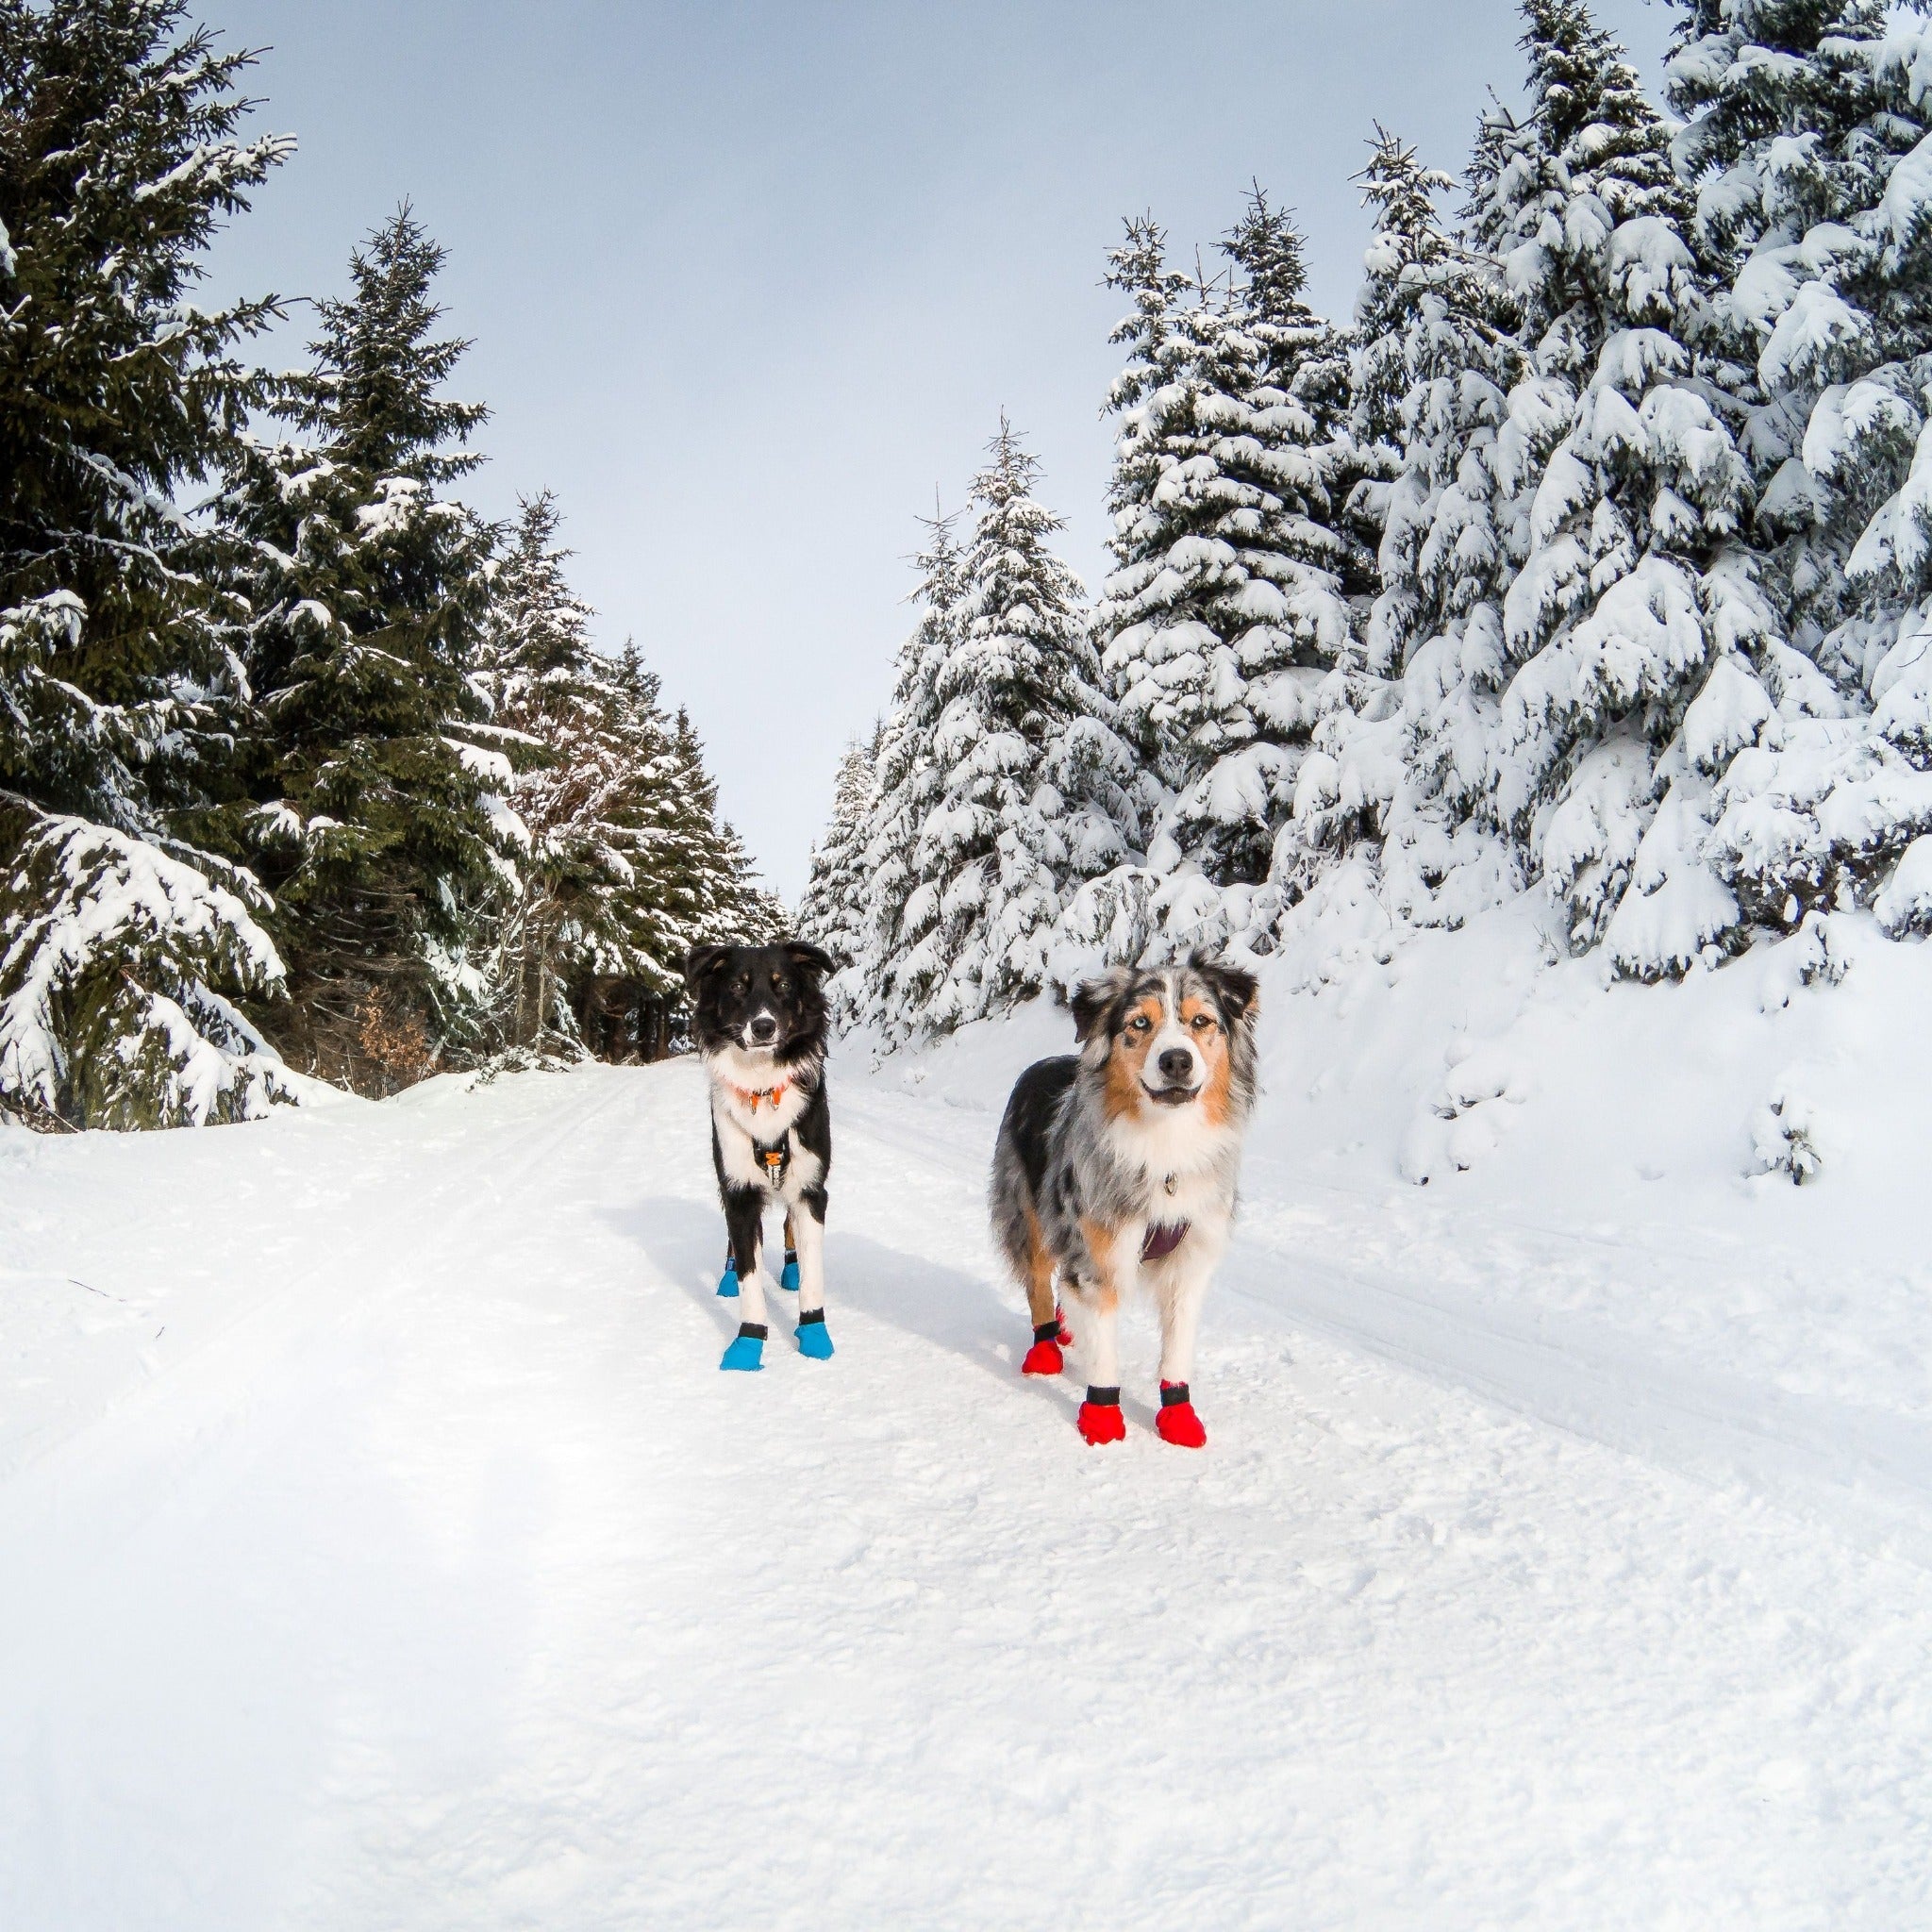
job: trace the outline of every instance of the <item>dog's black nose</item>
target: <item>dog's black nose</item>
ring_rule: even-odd
[[[1159,1072],[1172,1084],[1184,1084],[1191,1078],[1193,1069],[1193,1057],[1187,1048],[1173,1048],[1162,1052],[1158,1062]]]
[[[762,1015],[751,1020],[748,1030],[753,1040],[758,1041],[769,1041],[774,1038],[778,1030],[776,1020],[768,1015]]]

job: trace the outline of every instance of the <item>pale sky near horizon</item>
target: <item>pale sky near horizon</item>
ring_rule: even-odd
[[[341,292],[349,248],[406,196],[450,256],[441,289],[450,328],[475,341],[451,389],[491,407],[469,498],[492,516],[545,486],[558,492],[576,580],[610,649],[631,634],[705,738],[727,810],[772,886],[794,900],[826,812],[838,754],[887,700],[920,515],[959,505],[1003,408],[1042,459],[1041,498],[1067,519],[1062,551],[1091,589],[1102,574],[1110,426],[1099,412],[1119,357],[1106,338],[1123,305],[1100,279],[1124,213],[1152,209],[1185,264],[1230,226],[1255,177],[1307,227],[1313,302],[1339,316],[1352,306],[1367,225],[1351,175],[1377,118],[1456,174],[1488,88],[1516,99],[1522,74],[1517,10],[1504,0],[999,0],[999,5],[622,4],[607,0],[196,0],[200,18],[264,55],[249,82],[264,126],[296,134],[300,150],[216,247],[213,291]],[[1674,9],[1641,0],[1598,0],[1597,18],[1624,38],[1655,99]],[[306,325],[301,310],[271,359],[292,361]]]

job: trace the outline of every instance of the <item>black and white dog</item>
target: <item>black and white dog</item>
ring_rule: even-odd
[[[1078,1425],[1090,1444],[1123,1441],[1116,1331],[1118,1303],[1138,1287],[1153,1292],[1163,1325],[1158,1433],[1169,1442],[1198,1448],[1207,1441],[1188,1389],[1202,1300],[1231,1230],[1243,1134],[1256,1092],[1257,982],[1241,969],[1198,956],[1186,964],[1155,969],[1117,968],[1081,987],[1072,1003],[1079,1054],[1038,1062],[1019,1076],[999,1128],[991,1179],[993,1232],[1028,1300],[1036,1340],[1022,1367],[1029,1374],[1058,1374],[1068,1342],[1055,1281],[1070,1295],[1090,1378]]]
[[[761,1251],[765,1209],[775,1201],[785,1208],[788,1248],[795,1239],[799,1302],[797,1341],[801,1355],[823,1359],[834,1353],[824,1322],[823,1241],[831,1155],[830,1116],[823,1079],[828,1015],[820,984],[838,963],[814,945],[794,941],[766,946],[698,945],[684,965],[694,1007],[692,1033],[708,1073],[714,1163],[724,1212],[737,1289],[742,1294],[741,1325],[720,1363],[724,1370],[759,1370],[768,1328]]]

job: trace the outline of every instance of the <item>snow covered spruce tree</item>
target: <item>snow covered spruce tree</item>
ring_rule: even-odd
[[[1412,146],[1378,126],[1370,162],[1356,178],[1375,216],[1356,317],[1351,420],[1358,441],[1391,445],[1399,453],[1387,497],[1377,565],[1379,587],[1369,623],[1367,662],[1377,674],[1404,670],[1419,644],[1485,600],[1498,595],[1508,575],[1507,549],[1493,522],[1495,434],[1507,411],[1507,385],[1524,364],[1510,333],[1513,318],[1492,263],[1463,246],[1441,224],[1436,197],[1454,187],[1450,176],[1423,165]]]
[[[702,941],[738,939],[756,943],[778,938],[788,929],[789,914],[781,901],[758,884],[755,868],[739,834],[721,813],[716,781],[708,767],[705,748],[686,710],[680,707],[672,720],[670,784],[653,793],[649,811],[640,817],[640,846],[650,855],[651,891],[632,897],[641,918],[648,907],[661,935],[657,955],[678,974],[690,946]],[[633,651],[626,650],[626,675],[635,689],[639,671]]]
[[[283,966],[261,923],[267,897],[247,872],[203,849],[201,821],[237,784],[229,751],[247,686],[222,642],[222,608],[175,493],[220,462],[259,390],[235,351],[276,311],[267,300],[206,309],[189,299],[210,237],[291,148],[280,137],[237,140],[246,53],[221,54],[175,0],[0,0],[0,1107],[79,1125],[131,1127],[241,1119],[289,1092],[277,1060],[234,1003],[275,991]]]
[[[274,408],[307,441],[244,441],[217,508],[230,543],[232,583],[248,607],[242,648],[264,725],[252,746],[254,807],[238,835],[277,896],[273,926],[290,967],[289,1048],[316,1071],[373,1091],[391,1091],[478,1039],[477,931],[515,886],[509,859],[526,836],[502,799],[512,774],[508,760],[465,735],[484,711],[471,676],[489,593],[493,533],[439,491],[481,460],[459,448],[488,412],[439,392],[468,343],[433,334],[441,313],[429,291],[444,256],[405,206],[351,256],[352,295],[317,304],[322,325],[307,372],[282,379]]]
[[[1712,291],[1689,244],[1690,200],[1670,161],[1668,132],[1617,46],[1578,0],[1526,0],[1531,110],[1525,122],[1491,127],[1493,167],[1474,218],[1476,238],[1501,261],[1532,369],[1512,390],[1496,456],[1500,481],[1513,494],[1533,487],[1520,566],[1504,601],[1504,651],[1512,668],[1491,742],[1485,808],[1564,903],[1573,947],[1607,942],[1618,970],[1645,978],[1682,971],[1708,950],[1737,943],[1741,908],[1705,858],[1716,780],[1769,708],[1764,679],[1803,678],[1741,539],[1752,500],[1748,468],[1734,441],[1727,399],[1701,364]]]
[[[1888,8],[1875,0],[1702,0],[1688,6],[1669,74],[1671,102],[1686,122],[1675,142],[1679,164],[1696,186],[1698,236],[1728,283],[1717,308],[1752,383],[1749,449],[1762,485],[1756,533],[1788,613],[1790,641],[1828,675],[1766,678],[1735,698],[1749,738],[1720,783],[1713,857],[1750,918],[1789,926],[1815,907],[1872,903],[1893,930],[1932,927],[1932,661],[1925,643],[1932,578],[1932,32],[1919,5]]]
[[[891,978],[893,1004],[885,1018],[893,1030],[946,1031],[1041,991],[1048,983],[1053,927],[1076,864],[1099,870],[1119,855],[1118,835],[1089,791],[1109,736],[1093,681],[1098,668],[1085,629],[1080,584],[1047,545],[1061,525],[1032,494],[1040,467],[1004,418],[973,487],[974,533],[958,564],[958,600],[933,641],[944,646],[922,665],[940,710],[930,740],[936,798],[919,824]]]
[[[662,712],[658,683],[630,644],[615,661],[596,653],[591,640],[591,610],[570,589],[554,499],[547,492],[523,502],[515,534],[495,575],[478,679],[492,702],[490,724],[467,727],[517,767],[512,798],[528,841],[516,857],[519,890],[507,897],[485,959],[491,1044],[516,1058],[594,1051],[608,1058],[657,1058],[667,1048],[683,998],[682,961],[692,943],[774,932],[769,899],[755,888],[738,841],[716,818],[715,794],[689,723]]]
[[[1129,292],[1135,307],[1112,337],[1129,352],[1108,405],[1121,418],[1110,496],[1117,568],[1106,581],[1094,625],[1122,728],[1157,781],[1147,861],[1155,875],[1173,875],[1160,914],[1172,936],[1224,937],[1224,889],[1257,887],[1276,868],[1276,840],[1290,818],[1304,747],[1321,709],[1320,687],[1346,653],[1352,625],[1349,596],[1372,583],[1371,553],[1344,527],[1343,508],[1364,467],[1347,430],[1345,357],[1335,332],[1303,302],[1302,240],[1290,218],[1258,192],[1224,247],[1238,279],[1228,291],[1192,282],[1166,268],[1163,232],[1148,218],[1128,222],[1124,243],[1109,255],[1109,284]],[[1234,924],[1246,924],[1249,894],[1238,890]]]
[[[1517,883],[1509,855],[1477,817],[1506,664],[1501,608],[1512,569],[1508,529],[1524,519],[1497,479],[1497,444],[1509,386],[1525,365],[1497,267],[1445,229],[1436,205],[1452,179],[1422,164],[1413,147],[1378,126],[1370,162],[1357,177],[1375,216],[1353,334],[1352,418],[1357,441],[1398,450],[1386,497],[1378,565],[1380,587],[1367,624],[1361,691],[1333,743],[1334,764],[1323,787],[1342,827],[1380,830],[1380,885],[1392,916],[1404,922],[1454,924],[1504,896]],[[1311,845],[1330,842],[1318,821],[1326,802],[1311,784],[1305,805]]]
[[[915,924],[908,924],[908,907],[921,884],[913,861],[921,829],[939,800],[942,774],[933,750],[942,703],[938,694],[938,665],[953,647],[961,591],[961,558],[950,517],[941,515],[936,508],[924,549],[913,558],[919,578],[911,599],[922,607],[919,622],[898,650],[891,703],[879,729],[874,793],[863,833],[864,894],[859,914],[858,985],[854,996],[858,1019],[889,1032],[907,1008],[900,989],[902,974],[923,970],[914,960],[937,923],[937,891],[922,895]]]
[[[658,679],[645,668],[633,642],[615,660],[592,659],[602,695],[596,732],[566,750],[565,772],[575,767],[587,792],[572,836],[597,874],[594,891],[564,935],[569,947],[570,994],[591,1049],[605,1058],[657,1058],[670,1048],[685,1014],[683,959],[697,942],[774,940],[786,929],[784,908],[759,885],[741,840],[720,812],[716,784],[696,731],[683,709],[669,718],[660,708]]]
[[[836,775],[830,818],[825,832],[813,848],[808,883],[793,924],[798,935],[820,945],[841,963],[841,970],[827,982],[826,991],[838,1024],[848,1025],[858,1018],[861,980],[855,967],[863,956],[868,874],[864,860],[877,786],[876,776],[884,731],[883,721],[875,723],[866,740],[848,742]]]
[[[554,497],[547,492],[522,501],[516,530],[497,567],[478,658],[477,680],[491,700],[490,721],[470,729],[510,762],[517,817],[529,837],[514,859],[517,888],[507,894],[487,953],[491,1042],[500,1050],[523,1054],[576,1050],[580,1033],[568,991],[584,933],[608,928],[604,903],[610,889],[626,881],[631,868],[612,848],[608,813],[611,785],[624,775],[626,759],[611,757],[608,692],[593,669],[589,627],[592,614],[568,585]],[[638,763],[664,758],[661,734]]]

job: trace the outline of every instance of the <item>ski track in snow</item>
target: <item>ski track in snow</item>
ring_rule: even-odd
[[[1672,1415],[1773,1441],[1764,1469],[1802,1465],[1807,1448],[1707,1391],[1613,1388],[1615,1364],[1458,1324],[1397,1269],[1428,1266],[1424,1220],[1391,1234],[1374,1201],[1254,1165],[1247,1222],[1209,1307],[1195,1387],[1211,1446],[1194,1457],[1154,1439],[1152,1326],[1128,1326],[1125,1446],[1091,1452],[1071,1424],[1079,1388],[1019,1378],[1025,1319],[991,1263],[981,1206],[991,1117],[840,1078],[829,1267],[834,1361],[799,1359],[781,1295],[762,1375],[716,1373],[738,1307],[713,1298],[722,1243],[694,1064],[433,1084],[382,1108],[342,1107],[242,1129],[0,1146],[15,1219],[0,1339],[0,1925],[25,1928],[983,1926],[1903,1927],[1932,1914],[1932,1588],[1909,1555],[1789,1512],[1701,1437],[1672,1454]],[[1566,1253],[1560,1230],[1519,1229],[1539,1255]],[[1553,1384],[1543,1415],[1521,1413],[1529,1379]]]

